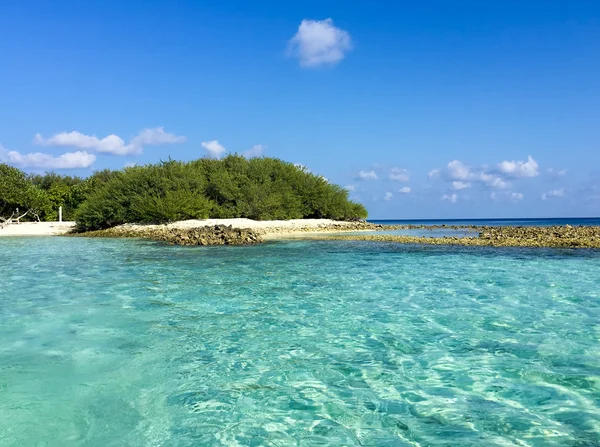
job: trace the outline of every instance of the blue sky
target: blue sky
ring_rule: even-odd
[[[170,157],[185,160],[231,152],[272,156],[307,166],[310,170],[353,190],[350,195],[366,205],[372,218],[414,218],[599,216],[600,208],[600,1],[422,1],[418,2],[278,1],[24,1],[4,2],[0,8],[0,86],[0,159],[30,172],[53,171],[84,176],[98,169],[153,162]]]

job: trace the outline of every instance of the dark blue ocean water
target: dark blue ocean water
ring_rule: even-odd
[[[418,225],[462,225],[466,226],[470,225],[485,226],[548,226],[561,225],[584,226],[600,226],[600,217],[589,217],[585,218],[503,218],[481,219],[399,219],[369,220],[369,222],[381,224],[401,224],[405,225],[409,224]]]

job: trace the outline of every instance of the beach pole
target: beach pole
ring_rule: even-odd
[[[62,206],[59,206],[59,222],[62,222]]]

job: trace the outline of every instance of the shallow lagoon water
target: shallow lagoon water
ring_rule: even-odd
[[[248,247],[173,247],[137,240],[54,238],[5,238],[0,245],[0,446],[313,446],[596,446],[600,441],[600,251],[588,250],[421,246],[345,241],[283,241]]]
[[[342,235],[346,234],[371,235],[381,235],[404,236],[433,238],[456,237],[462,238],[469,237],[477,237],[479,233],[469,229],[461,228],[457,229],[449,228],[433,228],[431,229],[423,228],[417,229],[387,230],[366,231],[346,233],[339,233]]]

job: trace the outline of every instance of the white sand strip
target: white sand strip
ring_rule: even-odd
[[[75,222],[23,222],[19,224],[14,223],[6,226],[0,230],[0,237],[5,236],[40,236],[61,235],[67,233],[75,226]]]
[[[258,230],[267,239],[284,238],[294,236],[299,237],[303,234],[309,234],[345,231],[357,231],[355,222],[336,221],[328,219],[307,219],[285,220],[259,221],[243,218],[233,219],[213,219],[180,221],[165,225],[166,227],[181,229],[220,225],[232,226],[234,228]],[[75,226],[75,222],[25,222],[20,224],[11,224],[0,230],[0,236],[37,236],[60,235],[67,233]],[[137,229],[165,227],[163,225],[148,225],[126,224],[121,227]]]
[[[166,227],[180,229],[220,225],[232,226],[233,228],[246,229],[252,229],[258,231],[263,235],[265,239],[279,239],[293,237],[300,237],[323,233],[350,231],[356,231],[357,222],[353,222],[337,221],[329,219],[305,219],[259,221],[243,218],[234,218],[232,219],[213,219],[180,221],[165,225]],[[138,228],[161,227],[157,225],[125,225],[128,227]]]

